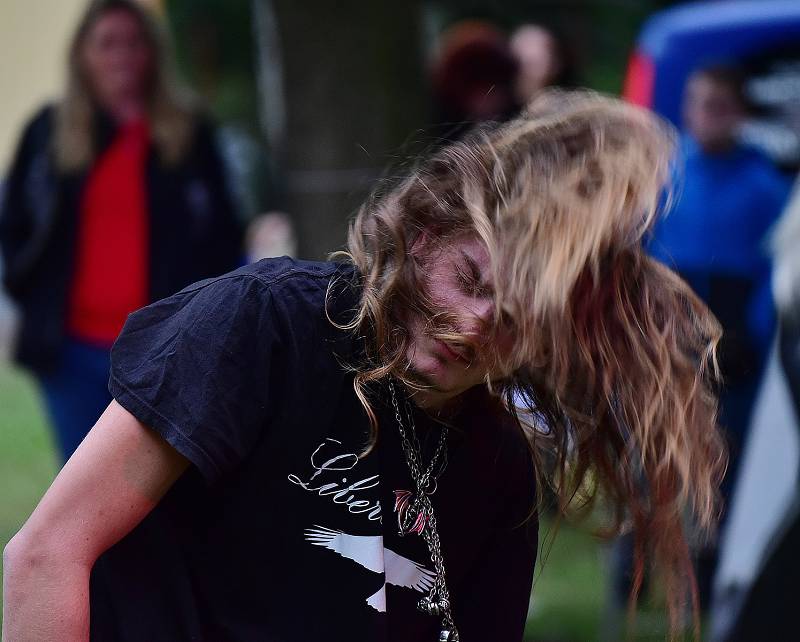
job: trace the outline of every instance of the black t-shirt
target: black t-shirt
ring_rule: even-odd
[[[418,536],[398,536],[393,491],[412,488],[397,429],[384,389],[377,385],[373,395],[380,426],[378,445],[367,457],[358,458],[368,440],[369,420],[354,392],[351,368],[361,345],[353,333],[337,329],[328,318],[346,320],[359,301],[355,271],[351,266],[266,259],[216,279],[203,281],[131,315],[112,351],[110,390],[118,402],[163,437],[193,464],[139,526],[98,560],[91,581],[91,639],[106,641],[341,641],[437,640],[439,620],[416,611],[416,603],[431,583],[433,567],[424,541]],[[521,640],[528,605],[537,545],[536,519],[524,522],[533,505],[533,471],[523,438],[481,389],[469,392],[448,443],[448,463],[433,496],[456,623],[465,642]],[[439,429],[423,412],[415,411],[418,434],[430,457]]]

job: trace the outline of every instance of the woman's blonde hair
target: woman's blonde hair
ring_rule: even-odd
[[[540,95],[520,117],[506,124],[478,129],[465,139],[443,148],[390,189],[378,193],[359,211],[349,233],[348,253],[363,277],[363,297],[352,327],[372,340],[355,380],[356,391],[374,422],[366,386],[389,375],[407,380],[405,315],[409,309],[425,310],[423,279],[410,247],[423,231],[444,241],[462,233],[476,233],[488,247],[495,277],[496,318],[512,326],[516,341],[510,357],[498,363],[505,376],[487,383],[495,394],[502,395],[510,412],[530,419],[519,423],[528,439],[540,482],[553,485],[562,511],[578,500],[590,503],[598,495],[612,507],[614,533],[630,526],[636,538],[636,568],[632,605],[641,583],[645,557],[652,554],[666,575],[672,623],[676,623],[688,588],[697,601],[690,560],[681,520],[688,504],[701,526],[711,530],[718,513],[718,489],[727,457],[716,423],[716,346],[721,330],[713,316],[683,281],[645,253],[641,243],[668,198],[675,138],[672,128],[645,110],[590,92],[551,91]]]
[[[127,12],[137,20],[153,56],[151,75],[148,85],[147,112],[154,142],[163,162],[168,165],[174,165],[182,159],[190,144],[194,126],[194,99],[176,80],[166,34],[154,15],[135,0],[91,0],[82,18],[69,47],[67,80],[64,95],[57,105],[54,134],[56,166],[64,173],[78,171],[89,166],[95,155],[97,142],[94,135],[94,119],[97,106],[81,63],[81,50],[89,33],[98,20],[109,12],[121,10]]]

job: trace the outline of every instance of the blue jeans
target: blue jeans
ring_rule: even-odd
[[[60,362],[56,370],[39,378],[47,409],[64,463],[70,457],[112,399],[108,391],[109,361],[110,350],[75,339],[68,339],[63,347]]]

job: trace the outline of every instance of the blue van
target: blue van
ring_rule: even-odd
[[[696,69],[719,64],[737,65],[748,77],[744,88],[755,109],[754,116],[741,133],[745,141],[762,148],[780,165],[789,170],[800,168],[800,0],[718,0],[683,4],[655,14],[645,23],[630,60],[622,94],[632,102],[651,108],[680,126],[682,94],[688,76]]]

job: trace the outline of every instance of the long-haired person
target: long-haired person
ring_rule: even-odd
[[[225,272],[239,265],[240,233],[211,126],[175,82],[162,30],[153,17],[134,0],[100,0],[90,3],[71,43],[65,92],[57,102],[42,109],[26,127],[9,174],[0,211],[0,244],[4,260],[3,283],[21,311],[21,326],[16,349],[16,360],[38,376],[63,459],[67,459],[109,402],[107,379],[109,350],[128,313],[200,279]]]
[[[112,353],[112,402],[5,552],[5,639],[136,640],[408,640],[519,641],[523,634],[537,548],[536,481],[553,484],[564,508],[577,497],[603,496],[617,525],[631,525],[642,560],[646,551],[661,562],[676,618],[690,587],[691,568],[681,523],[688,509],[703,526],[712,525],[724,454],[715,422],[713,349],[720,330],[711,315],[681,280],[643,253],[640,242],[662,203],[673,140],[668,128],[643,110],[590,94],[546,93],[520,118],[445,146],[399,183],[370,199],[353,222],[344,263],[266,260],[185,290],[131,315]]]

